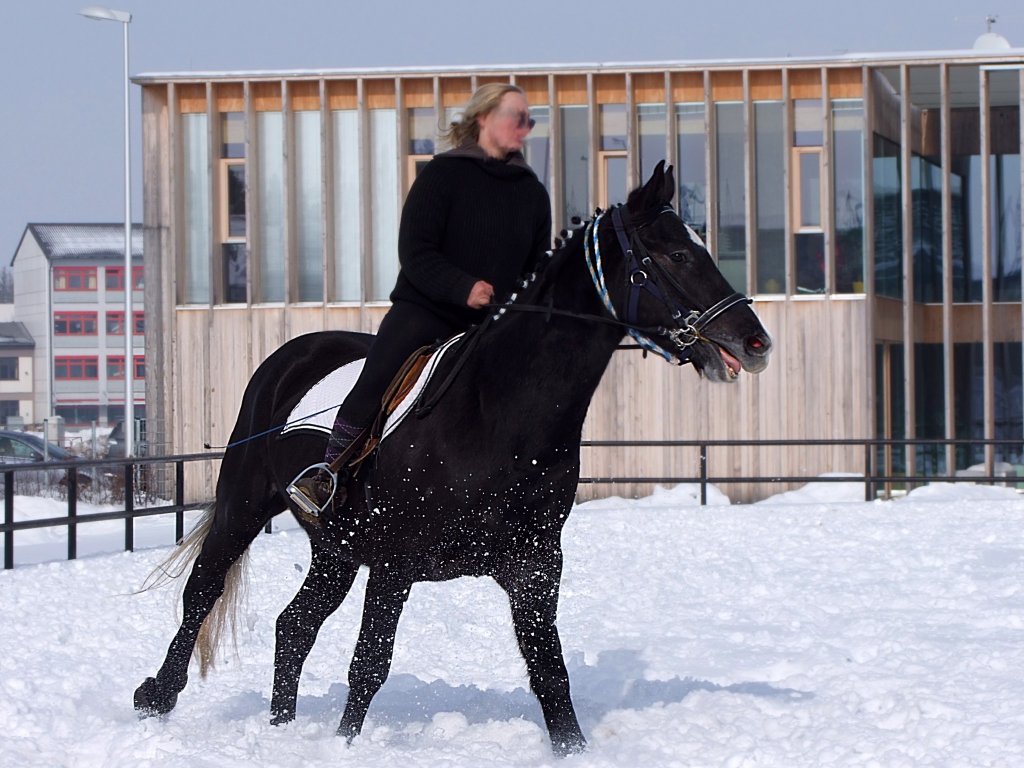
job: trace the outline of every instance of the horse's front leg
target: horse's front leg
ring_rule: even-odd
[[[497,574],[495,578],[508,595],[518,644],[527,666],[531,687],[541,706],[554,752],[560,756],[581,752],[586,748],[586,741],[578,722],[571,699],[569,681],[556,624],[557,605],[562,561],[560,547],[556,540],[541,561],[522,561],[513,573]]]
[[[325,545],[315,539],[311,539],[312,552],[309,572],[295,597],[278,617],[276,629],[275,668],[271,706],[272,724],[276,725],[294,720],[299,681],[303,665],[315,642],[318,632],[325,621],[344,601],[358,572],[358,565],[340,551]]]
[[[360,733],[371,700],[383,684],[389,673],[398,623],[413,580],[395,569],[376,564],[371,569],[367,585],[361,629],[349,671],[349,693],[344,713],[337,732],[350,742]]]

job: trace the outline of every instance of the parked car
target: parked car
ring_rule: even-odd
[[[112,458],[124,458],[125,454],[125,445],[124,422],[119,420],[113,428],[107,439],[107,457]],[[136,441],[133,452],[133,456],[146,456],[146,444],[144,439]]]
[[[45,461],[62,462],[83,460],[61,447],[43,440],[40,436],[23,432],[0,430],[0,470],[4,469],[2,465],[36,463]],[[52,488],[57,486],[66,487],[67,479],[67,469],[51,469],[27,470],[15,473],[15,482],[18,491]],[[79,486],[84,489],[93,483],[93,472],[89,469],[82,469],[77,473]]]

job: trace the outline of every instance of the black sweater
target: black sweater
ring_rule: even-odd
[[[458,326],[466,326],[480,321],[486,312],[470,309],[465,303],[474,284],[482,278],[495,287],[495,299],[502,299],[513,287],[516,278],[533,267],[539,255],[551,246],[550,202],[546,190],[517,152],[506,161],[488,158],[475,146],[440,154],[428,163],[416,178],[403,208],[399,234],[399,254],[401,269],[390,299],[417,303]]]

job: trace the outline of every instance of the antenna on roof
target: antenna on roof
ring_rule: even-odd
[[[973,49],[978,50],[1000,50],[1012,48],[1007,39],[1001,35],[993,31],[993,25],[997,22],[999,18],[997,14],[988,14],[985,18],[987,27],[987,31],[978,37],[974,43]]]

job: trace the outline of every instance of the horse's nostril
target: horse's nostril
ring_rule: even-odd
[[[758,336],[752,336],[747,338],[746,345],[749,351],[759,352],[766,350],[768,346],[768,342],[764,339]]]

